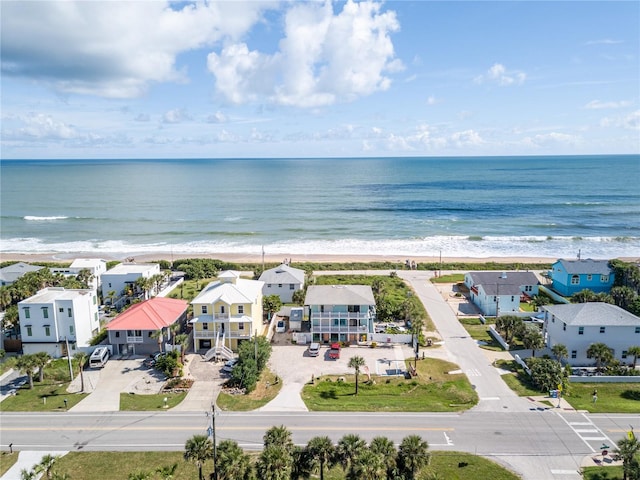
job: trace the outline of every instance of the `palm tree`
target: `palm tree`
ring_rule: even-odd
[[[210,438],[204,435],[193,435],[185,444],[184,460],[191,461],[195,463],[198,469],[199,475],[199,480],[203,480],[203,475],[202,471],[203,465],[207,460],[213,457],[213,444]]]
[[[293,460],[291,474],[291,480],[301,480],[299,479],[309,480],[316,467],[316,463],[309,452],[308,447],[295,446],[292,452],[292,458]]]
[[[184,364],[185,362],[185,356],[189,343],[189,336],[186,334],[179,334],[177,335],[176,336],[176,342],[179,346],[180,344],[180,349],[181,363]]]
[[[319,436],[311,438],[307,445],[307,449],[312,459],[319,464],[320,480],[324,480],[324,467],[331,465],[335,451],[335,447],[328,436]]]
[[[386,475],[385,461],[381,454],[375,453],[368,449],[364,449],[355,459],[352,470],[347,478],[350,480],[375,480],[382,478]]]
[[[540,332],[536,327],[528,328],[524,335],[522,339],[525,349],[532,349],[532,357],[535,357],[535,351],[540,348],[544,347],[544,340]]]
[[[398,450],[398,457],[401,468],[407,480],[414,480],[416,476],[424,466],[428,465],[430,460],[430,455],[428,452],[429,446],[427,442],[417,435],[411,435],[404,438],[401,443]]]
[[[358,387],[359,383],[358,382],[359,378],[360,368],[365,365],[365,361],[363,357],[359,356],[354,356],[350,358],[348,363],[348,367],[355,369],[355,387],[356,385],[355,393],[357,396],[358,392]]]
[[[640,346],[632,346],[627,349],[627,354],[633,356],[633,369],[635,370],[637,362],[637,360],[640,355]]]
[[[92,281],[94,277],[90,269],[84,268],[86,269],[81,269],[78,273],[76,277],[77,280],[83,284],[84,284],[84,288],[89,288],[89,285],[91,281]]]
[[[624,438],[618,442],[618,448],[614,451],[622,458],[623,464],[623,480],[631,479],[634,480],[638,477],[632,477],[630,474],[634,462],[638,463],[637,455],[640,451],[640,443],[632,432],[628,437]]]
[[[596,369],[600,371],[601,366],[605,365],[612,360],[613,356],[609,348],[605,343],[597,343],[591,344],[587,350],[587,356],[590,358],[594,358],[596,362]]]
[[[56,462],[60,457],[58,456],[54,456],[47,454],[42,457],[41,462],[36,465],[34,469],[36,473],[41,474],[39,473],[44,473],[47,479],[52,479],[52,470]]]
[[[33,354],[34,362],[38,368],[39,378],[39,382],[42,383],[44,378],[44,369],[45,367],[51,359],[51,357],[48,353],[44,352],[38,352]]]
[[[171,337],[172,342],[172,346],[174,346],[175,348],[176,342],[176,336],[179,332],[182,326],[180,322],[175,322],[168,327],[169,333]]]
[[[559,343],[555,344],[552,348],[552,353],[561,364],[562,364],[564,359],[565,361],[568,357],[568,350],[566,346],[566,345]]]
[[[20,480],[35,480],[39,477],[39,473],[36,473],[34,470],[22,469],[20,473]]]
[[[256,466],[257,476],[262,480],[289,480],[292,469],[292,456],[284,447],[277,445],[271,445],[264,448],[259,457]]]
[[[33,375],[37,368],[37,365],[34,357],[31,353],[26,355],[23,355],[17,359],[16,364],[16,368],[27,375],[30,389],[33,389]]]
[[[374,453],[381,455],[384,461],[387,474],[387,478],[392,478],[393,473],[397,466],[397,451],[393,442],[386,437],[380,436],[375,436],[369,444],[369,449]]]
[[[279,426],[274,426],[267,430],[264,435],[263,440],[265,448],[272,446],[280,447],[284,448],[287,452],[291,452],[294,445],[292,439],[292,435],[290,431],[283,425]]]
[[[116,295],[117,294],[115,290],[110,290],[109,292],[108,290],[107,297],[109,298],[111,307],[114,307],[114,299]]]
[[[156,473],[160,475],[163,480],[169,480],[173,479],[174,476],[178,466],[177,462],[173,464],[168,466],[163,466],[156,469]]]
[[[224,440],[217,446],[217,457],[216,464],[218,480],[241,480],[250,478],[252,467],[250,458],[236,442],[232,440]]]
[[[83,374],[84,370],[84,366],[86,363],[88,356],[86,352],[80,351],[74,355],[74,357],[78,363],[80,371],[81,383],[81,392],[84,392],[84,378]]]
[[[497,318],[495,325],[497,329],[503,333],[503,337],[506,343],[510,343],[513,337],[514,332],[518,330],[519,327],[522,323],[522,319],[516,316],[512,315],[504,315]]]
[[[349,474],[352,470],[355,459],[367,446],[366,442],[357,434],[347,434],[340,439],[336,447],[335,457],[338,463],[342,466],[343,470]]]
[[[158,343],[158,347],[159,351],[163,352],[162,346],[164,338],[164,333],[163,328],[159,328],[161,329],[156,330],[151,334],[151,338],[156,339]]]

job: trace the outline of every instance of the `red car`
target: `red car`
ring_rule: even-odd
[[[339,343],[332,343],[330,347],[329,356],[330,359],[339,359],[340,357],[340,350],[341,348]]]

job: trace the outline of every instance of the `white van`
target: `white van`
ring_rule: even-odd
[[[107,347],[102,346],[97,348],[93,351],[90,357],[89,364],[91,368],[100,368],[104,366],[107,362],[109,358],[109,351]]]

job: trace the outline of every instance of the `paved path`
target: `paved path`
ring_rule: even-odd
[[[39,463],[44,455],[49,454],[53,456],[60,455],[64,455],[69,452],[63,451],[52,451],[48,452],[38,451],[20,451],[18,454],[18,460],[0,479],[1,480],[19,480],[21,477],[21,470],[31,470],[35,465]]]

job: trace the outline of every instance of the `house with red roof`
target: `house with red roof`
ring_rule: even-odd
[[[119,315],[107,324],[108,340],[113,347],[113,354],[130,355],[147,355],[159,350],[159,345],[171,342],[172,337],[171,326],[177,323],[181,324],[180,331],[185,326],[188,303],[183,300],[160,297],[155,297],[134,305]],[[155,332],[161,332],[159,337],[155,336]]]

